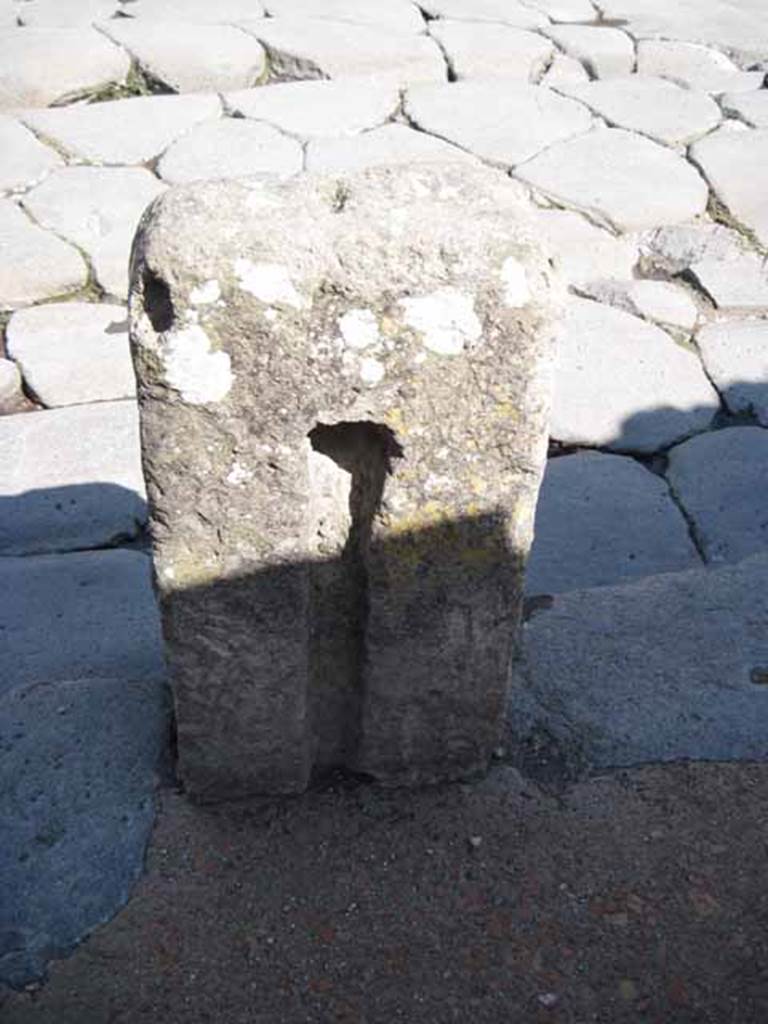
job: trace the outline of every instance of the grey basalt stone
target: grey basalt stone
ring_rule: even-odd
[[[180,770],[190,794],[200,800],[303,790],[313,773],[342,765],[390,784],[413,784],[467,776],[485,767],[499,738],[534,507],[545,454],[557,286],[527,224],[527,204],[514,184],[487,169],[452,165],[378,169],[344,177],[303,177],[289,181],[205,183],[172,190],[146,213],[134,244],[130,314],[157,576],[177,708]]]

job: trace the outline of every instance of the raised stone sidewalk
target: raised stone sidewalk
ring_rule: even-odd
[[[768,612],[765,607],[768,537],[768,21],[763,0],[601,0],[220,0],[0,0],[0,665],[0,814],[5,822],[0,867],[6,899],[0,910],[0,981],[22,987],[124,904],[138,875],[153,818],[153,791],[168,769],[170,720],[144,524],[144,491],[125,309],[131,239],[146,204],[174,184],[206,178],[346,171],[381,164],[454,160],[509,175],[535,200],[538,232],[557,260],[571,293],[559,345],[551,446],[528,577],[530,607],[520,679],[510,704],[510,749],[547,739],[574,770],[677,759],[765,759],[768,748]]]

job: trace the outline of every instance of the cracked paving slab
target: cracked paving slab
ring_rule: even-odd
[[[224,100],[229,110],[245,117],[268,122],[284,131],[305,139],[328,137],[351,136],[381,125],[393,115],[400,101],[399,90],[394,86],[372,80],[359,80],[352,89],[345,81],[313,80],[278,84],[224,94]]]
[[[704,212],[708,198],[707,186],[698,171],[671,150],[643,137],[622,129],[606,128],[592,131],[579,137],[557,143],[514,170],[515,176],[537,189],[556,202],[582,211],[611,225],[621,231],[641,230],[688,220]]]
[[[227,118],[198,126],[170,146],[158,163],[158,172],[161,178],[170,183],[178,184],[202,179],[267,175],[289,176],[302,170],[303,152],[299,142],[286,136],[270,125],[244,119]]]
[[[751,412],[763,427],[768,427],[768,320],[758,319],[734,319],[709,324],[699,331],[696,337],[696,343],[708,375],[720,392],[727,407],[734,414]],[[768,505],[768,493],[765,498]]]
[[[547,30],[546,34],[558,44],[565,53],[581,61],[593,77],[601,79],[611,78],[630,74],[635,68],[635,52],[633,40],[624,32],[616,28],[600,26],[596,27],[580,25],[558,25]]]
[[[9,200],[0,199],[0,309],[11,309],[76,291],[86,285],[88,278],[88,268],[79,252],[54,234],[34,224],[18,205]]]
[[[140,217],[147,205],[167,187],[145,168],[102,168],[78,166],[65,168],[55,172],[23,197],[23,205],[39,224],[52,230],[82,248],[91,260],[97,280],[106,293],[124,301],[127,295],[128,281],[128,262],[133,236]]]
[[[531,595],[556,593],[611,584],[666,572],[680,571],[702,565],[700,558],[690,538],[685,520],[672,499],[665,481],[631,458],[592,451],[548,459],[537,506],[533,545],[526,569],[526,592]]]
[[[90,404],[1,417],[0,424],[0,555],[58,552],[106,546],[136,537],[146,519],[145,489],[141,465],[138,415],[135,401],[117,401]]]
[[[557,142],[588,132],[593,122],[591,113],[581,104],[541,87],[515,81],[501,84],[493,81],[466,81],[441,85],[424,85],[411,88],[406,95],[405,110],[410,120],[424,131],[452,142],[479,157],[507,167],[520,165]]]
[[[661,329],[616,308],[572,296],[560,330],[550,433],[554,439],[569,444],[607,447],[615,451],[653,453],[697,431],[707,429],[719,407],[719,398],[706,377],[696,353],[678,344]]]
[[[466,162],[477,163],[471,155],[440,139],[412,129],[400,123],[392,123],[351,138],[319,139],[311,140],[306,149],[306,169],[311,172],[329,172],[354,171],[385,164]]]
[[[50,171],[63,166],[63,161],[53,149],[43,144],[26,128],[16,120],[0,114],[0,151],[3,155],[0,165],[0,192],[17,190],[32,186],[44,178]]]
[[[73,156],[95,164],[126,165],[145,163],[158,156],[177,138],[202,122],[217,119],[221,114],[221,103],[216,95],[190,94],[182,96],[165,95],[136,97],[94,104],[21,112],[19,116],[28,126],[50,139]]]
[[[704,556],[708,562],[735,562],[768,548],[768,431],[758,426],[740,426],[728,428],[694,437],[670,450],[667,476],[673,490],[694,526]]]
[[[743,71],[724,54],[717,50],[699,44],[659,40],[641,39],[637,45],[637,74],[663,77],[689,88],[715,94],[727,91],[738,92],[756,90],[761,87],[765,74],[760,72]]]
[[[441,19],[430,24],[430,35],[439,42],[445,53],[456,79],[499,77],[509,81],[535,82],[549,65],[554,53],[554,44],[538,34],[500,24]]]
[[[95,91],[113,83],[123,83],[130,69],[130,59],[123,50],[89,25],[78,28],[46,29],[0,29],[0,111],[29,106],[45,106],[64,101],[86,91]]]

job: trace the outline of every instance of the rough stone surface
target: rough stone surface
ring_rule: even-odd
[[[12,360],[0,357],[0,415],[16,411],[23,400],[21,388],[21,379],[18,367]]]
[[[635,131],[672,146],[685,145],[715,128],[721,120],[721,110],[708,95],[688,90],[661,78],[630,76],[592,82],[567,88],[568,94],[582,101],[613,125]]]
[[[430,25],[430,35],[440,43],[457,79],[501,77],[509,80],[536,81],[546,69],[554,51],[552,43],[536,33],[489,22],[472,22],[457,20],[439,20]]]
[[[740,252],[724,259],[710,258],[699,259],[689,265],[690,272],[698,283],[707,293],[718,308],[726,310],[753,310],[768,309],[768,267],[765,260],[752,253]]]
[[[719,224],[706,221],[694,224],[685,224],[659,228],[645,233],[640,240],[641,259],[643,267],[649,272],[675,276],[705,261],[728,261],[742,258],[747,248],[745,241],[740,234]]]
[[[736,115],[754,127],[761,128],[768,128],[768,90],[763,89],[759,91],[740,93],[726,94],[720,98],[721,107],[728,113]]]
[[[631,765],[648,761],[766,759],[765,735],[768,728],[768,694],[764,685],[757,685],[768,661],[768,633],[760,626],[768,615],[768,556],[763,555],[734,566],[661,575],[626,585],[578,591],[554,597],[553,607],[534,616],[524,631],[525,683],[511,692],[508,718],[515,741],[525,740],[540,726],[575,760],[596,768]]]
[[[502,89],[493,81],[466,81],[440,85],[427,85],[411,88],[406,97],[406,114],[423,130],[449,140],[480,157],[507,166],[519,165],[554,143],[588,131],[593,117],[583,105],[542,88],[516,81],[511,82]]]
[[[708,325],[698,332],[696,342],[708,375],[718,389],[731,412],[736,413],[752,411],[762,425],[768,427],[768,320],[745,319],[720,322]]]
[[[344,81],[314,80],[271,85],[267,88],[260,87],[226,94],[225,101],[229,109],[248,118],[265,121],[285,131],[303,138],[350,136],[382,124],[392,116],[399,103],[399,93],[396,87],[373,80],[361,80],[352,88]]]
[[[690,88],[710,93],[752,91],[760,88],[764,75],[758,72],[743,72],[724,54],[717,50],[693,43],[658,40],[639,40],[637,48],[637,70],[639,75],[651,75],[664,77]]]
[[[474,163],[470,155],[440,139],[414,130],[400,123],[390,123],[354,138],[328,139],[317,139],[310,142],[306,152],[306,170],[323,173],[354,171],[389,164],[418,164],[450,161]]]
[[[84,286],[87,280],[87,267],[77,250],[49,232],[35,225],[14,202],[0,199],[0,309],[11,309],[54,296],[66,294]]]
[[[304,789],[311,771],[342,763],[392,784],[462,776],[485,765],[498,739],[521,583],[518,557],[527,550],[546,443],[553,308],[549,266],[529,235],[519,189],[490,170],[453,166],[382,170],[345,178],[303,178],[279,184],[212,183],[171,191],[144,221],[137,238],[130,308],[158,577],[177,703],[181,771],[190,792],[206,800],[248,792],[286,792]]]
[[[265,51],[253,37],[230,25],[144,22],[140,20],[117,19],[101,23],[100,28],[113,40],[126,48],[148,74],[175,92],[221,91],[251,87],[261,79],[265,71]]]
[[[694,526],[701,549],[708,562],[735,562],[768,547],[768,517],[766,513],[766,499],[768,495],[768,431],[762,428],[746,426],[729,428],[695,437],[672,449],[669,454],[668,480]]]
[[[763,246],[768,247],[768,191],[763,187],[761,176],[754,173],[756,167],[764,166],[768,160],[768,128],[735,132],[721,129],[692,145],[691,158],[701,169],[719,198],[738,221],[754,232]]]
[[[0,696],[4,697],[15,689],[46,681],[108,677],[129,679],[158,678],[164,676],[164,657],[159,615],[152,588],[150,559],[144,553],[122,550],[0,558],[0,612],[5,629],[0,654]]]
[[[631,458],[594,452],[583,452],[548,460],[537,507],[534,542],[526,571],[526,592],[532,595],[549,594],[611,584],[660,573],[684,570],[702,564],[681,514],[671,498],[665,482]]]
[[[473,21],[486,21],[500,23],[524,29],[533,29],[545,27],[549,24],[549,19],[537,8],[538,4],[525,4],[517,0],[424,0],[420,7],[431,17]]]
[[[615,28],[578,25],[561,25],[547,30],[547,34],[568,54],[580,60],[594,77],[602,79],[630,74],[634,70],[635,54],[633,42],[627,34]]]
[[[416,5],[406,0],[378,0],[361,4],[355,0],[324,0],[320,5],[314,0],[270,0],[266,5],[270,15],[279,19],[316,18],[342,22],[351,22],[392,32],[411,33],[423,33],[425,28],[424,20]],[[245,13],[240,17],[249,17]]]
[[[173,184],[197,180],[265,174],[289,175],[297,173],[302,169],[303,156],[301,144],[267,124],[258,124],[248,120],[229,118],[200,126],[169,147],[158,164],[158,172],[163,179]]]
[[[187,96],[150,96],[62,108],[24,112],[22,116],[26,124],[54,141],[72,155],[97,164],[127,165],[144,163],[155,158],[177,138],[201,122],[217,118],[221,112],[221,103],[216,95],[191,95]]]
[[[130,68],[128,55],[90,26],[78,28],[50,29],[0,30],[0,110],[26,106],[46,106],[124,80]]]
[[[0,980],[19,986],[39,978],[50,958],[68,953],[84,934],[111,918],[126,901],[143,870],[144,854],[154,819],[154,796],[160,763],[167,744],[168,708],[162,681],[116,679],[40,682],[8,693],[0,703],[0,813],[7,822],[0,851],[0,870],[4,883],[3,930],[0,940]]]
[[[22,369],[26,383],[42,404],[52,407],[113,400],[132,397],[136,391],[128,343],[126,311],[124,307],[104,304],[68,302],[47,304],[19,311],[11,317],[6,334],[6,344],[9,353]]]
[[[402,86],[418,81],[445,81],[446,69],[443,57],[435,42],[426,36],[389,32],[370,26],[312,18],[273,18],[260,21],[243,21],[241,26],[263,43],[269,53],[270,75],[277,80],[328,78],[332,79],[376,75],[377,80]]]
[[[591,297],[666,327],[675,328],[688,333],[695,327],[699,315],[697,306],[690,294],[682,287],[672,282],[653,280],[634,280],[630,281],[596,281],[583,290]]]
[[[82,248],[90,258],[97,280],[108,294],[124,300],[127,293],[129,256],[132,238],[143,209],[166,188],[152,173],[143,168],[117,168],[67,167],[55,172],[23,197],[23,205],[41,225],[51,229]]]
[[[23,188],[35,184],[54,168],[62,166],[63,162],[56,152],[38,141],[33,134],[12,118],[0,116],[0,151],[4,154],[0,168],[0,192]]]
[[[551,435],[561,442],[607,447],[620,451],[651,453],[709,425],[720,404],[716,393],[709,383],[694,352],[679,345],[658,328],[620,310],[587,300],[572,298],[560,335],[551,427]]]
[[[577,208],[622,230],[638,230],[687,220],[704,211],[708,195],[706,185],[696,170],[675,154],[651,141],[620,129],[600,129],[577,138],[557,143],[516,170],[515,174],[556,201]]]
[[[542,209],[535,212],[534,217],[546,248],[557,262],[561,273],[570,285],[583,286],[592,281],[610,279],[631,279],[639,257],[638,238],[630,235],[616,236],[607,230],[595,226],[580,214],[571,211],[554,209]]]
[[[0,554],[7,555],[61,551],[101,546],[136,535],[145,517],[144,486],[141,472],[137,412],[133,401],[94,404],[2,417],[0,427]]]

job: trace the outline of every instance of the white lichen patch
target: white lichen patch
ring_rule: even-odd
[[[349,348],[362,350],[378,343],[379,339],[378,323],[375,316],[371,310],[362,308],[350,310],[340,317],[338,321],[338,326],[344,342]]]
[[[297,290],[291,280],[287,266],[269,262],[255,262],[245,258],[238,258],[234,264],[234,270],[241,288],[267,304],[286,305],[299,309],[306,307],[306,300]]]
[[[252,479],[254,473],[235,459],[226,478],[226,483],[233,485],[238,485]]]
[[[363,358],[360,363],[360,376],[363,382],[370,385],[376,384],[382,380],[385,375],[385,369],[382,363],[373,358]]]
[[[459,355],[467,344],[477,341],[481,337],[482,326],[475,312],[473,297],[450,287],[446,287],[421,297],[402,299],[400,303],[405,311],[404,319],[406,324],[423,335],[423,345],[431,351],[443,355]]]
[[[221,294],[220,286],[218,281],[213,278],[190,290],[189,302],[194,306],[211,304],[215,302],[220,298]]]
[[[221,401],[230,391],[233,381],[230,356],[224,351],[213,351],[209,337],[199,325],[190,325],[164,334],[160,355],[164,363],[166,383],[180,394],[184,401],[195,405]]]
[[[531,292],[526,273],[525,267],[516,259],[510,256],[504,260],[501,269],[501,278],[504,288],[503,299],[507,307],[518,308],[527,304],[531,298]]]

